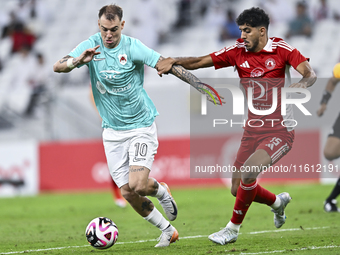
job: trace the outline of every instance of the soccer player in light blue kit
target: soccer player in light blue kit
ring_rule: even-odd
[[[116,5],[108,5],[100,8],[98,24],[100,32],[79,44],[71,53],[54,64],[54,71],[68,73],[76,67],[87,65],[90,72],[92,89],[96,106],[102,119],[103,135],[103,140],[107,161],[111,176],[121,190],[123,196],[131,205],[138,214],[162,231],[159,242],[155,247],[165,247],[178,240],[178,231],[163,216],[146,196],[152,196],[158,199],[167,217],[171,221],[176,220],[178,209],[175,201],[171,195],[169,187],[164,183],[159,183],[154,179],[149,177],[150,170],[158,147],[157,132],[154,121],[158,113],[153,103],[143,88],[144,78],[144,64],[157,69],[157,62],[164,58],[158,53],[148,48],[138,40],[121,34],[125,23],[122,19],[123,13],[122,9]],[[204,88],[209,91],[197,78],[180,66],[173,66],[171,73],[192,85],[197,89]]]

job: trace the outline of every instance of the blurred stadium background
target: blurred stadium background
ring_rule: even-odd
[[[98,9],[111,2],[101,0],[0,0],[0,182],[0,196],[25,195],[37,194],[41,191],[61,191],[109,188],[110,183],[101,142],[101,122],[92,102],[87,68],[80,68],[68,74],[57,74],[52,71],[53,64],[66,55],[79,43],[98,31],[97,22]],[[311,64],[318,76],[318,82],[311,88],[312,98],[306,106],[313,116],[299,124],[297,131],[301,134],[296,146],[296,152],[292,151],[286,161],[295,163],[328,164],[321,153],[326,137],[337,116],[339,106],[336,99],[340,92],[336,90],[324,116],[320,119],[315,116],[326,81],[332,74],[332,68],[340,59],[340,34],[338,30],[340,22],[340,6],[337,0],[286,1],[272,0],[118,0],[114,2],[123,8],[125,24],[124,33],[137,38],[164,56],[194,56],[205,55],[235,43],[235,24],[228,22],[227,17],[236,17],[244,9],[257,5],[263,8],[272,16],[268,35],[283,38],[310,59]],[[190,132],[190,90],[188,85],[170,75],[160,78],[152,68],[146,68],[145,88],[160,112],[157,121],[160,146],[152,174],[156,177],[174,185],[222,185],[224,179],[192,180],[189,174],[190,150],[189,140]],[[225,141],[211,153],[219,154],[211,161],[216,163],[222,157],[224,163],[231,163],[242,131],[230,131],[226,128]],[[230,68],[216,71],[211,68],[193,72],[200,78],[236,78],[237,74]],[[338,177],[334,175],[312,175],[313,179],[324,180],[328,177]],[[309,29],[300,32],[293,31],[306,25]],[[298,78],[298,74],[292,70],[292,76]],[[298,8],[301,16],[296,20]]]

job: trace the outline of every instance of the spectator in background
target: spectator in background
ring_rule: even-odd
[[[11,35],[12,41],[12,48],[11,53],[19,52],[23,46],[31,50],[36,39],[35,35],[23,24],[18,24],[14,29],[14,30]]]
[[[6,24],[4,26],[2,30],[1,37],[3,39],[9,36],[14,32],[17,27],[23,25],[23,22],[19,19],[14,11],[11,11],[9,14],[9,22]]]
[[[36,39],[34,35],[25,25],[18,17],[16,13],[13,11],[9,13],[10,17],[10,20],[8,24],[3,27],[1,38],[3,39],[7,37],[11,37],[12,44],[11,53],[19,52],[23,46],[27,47],[31,50]]]
[[[11,58],[11,61],[5,66],[17,72],[11,72],[11,78],[9,84],[1,84],[6,87],[4,89],[4,93],[6,96],[2,96],[2,100],[1,104],[4,109],[16,115],[21,115],[25,114],[27,108],[29,103],[32,92],[32,88],[30,82],[32,76],[36,75],[37,71],[33,68],[31,68],[35,66],[35,59],[28,46],[24,45],[20,48],[20,51]]]
[[[192,20],[191,15],[191,10],[192,0],[180,0],[178,4],[178,17],[177,21],[175,25],[176,28],[180,28],[191,25]]]
[[[327,19],[334,19],[335,21],[339,21],[340,17],[339,12],[339,8],[336,8],[336,6],[331,6],[327,0],[319,0],[318,4],[314,6],[313,11],[314,19],[315,21],[319,21]]]
[[[289,1],[275,0],[259,0],[259,4],[263,9],[267,11],[270,17],[270,19],[271,23],[275,24],[276,23],[288,23],[294,16],[293,12],[294,12],[293,6],[291,5]]]
[[[295,18],[289,23],[289,30],[286,36],[288,39],[292,36],[302,35],[305,36],[310,37],[312,34],[312,23],[311,19],[308,14],[307,9],[307,4],[303,1],[301,1],[296,4],[296,10],[297,14]]]
[[[330,9],[327,3],[327,0],[320,0],[319,3],[319,4],[314,10],[314,17],[316,21],[319,21],[325,19],[330,18]]]
[[[235,14],[233,10],[229,10],[227,11],[226,12],[226,16],[225,21],[221,29],[220,36],[220,41],[222,41],[230,39],[238,39],[240,36],[240,31],[238,26],[236,23],[235,18]]]
[[[138,0],[133,6],[138,10],[143,10],[143,15],[140,15],[140,13],[136,12],[133,13],[132,24],[134,25],[131,33],[134,37],[139,38],[147,47],[152,48],[157,48],[159,41],[160,33],[160,29],[159,25],[160,21],[159,12],[155,0]]]
[[[26,116],[32,116],[34,113],[38,105],[41,100],[43,95],[46,93],[47,89],[49,72],[50,68],[47,67],[45,61],[44,57],[41,53],[37,53],[36,56],[36,65],[35,65],[31,67],[32,71],[30,77],[28,81],[31,88],[31,93],[29,102],[26,110],[25,113]]]

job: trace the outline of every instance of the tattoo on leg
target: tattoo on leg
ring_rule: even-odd
[[[138,168],[134,168],[130,166],[129,171],[132,172],[137,172],[144,171],[144,167]]]
[[[152,206],[152,202],[149,200],[148,200],[142,203],[142,211],[147,211],[151,212],[152,211],[151,204]]]
[[[154,191],[151,195],[151,196],[155,196],[157,194],[159,185],[157,181],[154,179],[154,184],[153,185]]]

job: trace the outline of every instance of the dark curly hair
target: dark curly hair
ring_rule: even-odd
[[[123,11],[121,7],[117,5],[113,4],[114,5],[110,4],[112,5],[107,5],[102,7],[99,11],[98,18],[99,16],[99,20],[103,14],[106,18],[108,20],[114,20],[116,16],[117,17],[118,17],[121,22],[123,15]]]
[[[266,28],[268,30],[269,23],[270,23],[268,14],[263,10],[260,8],[256,7],[252,7],[252,8],[244,10],[237,18],[236,21],[239,26],[246,24],[252,27],[257,27],[262,26]]]

